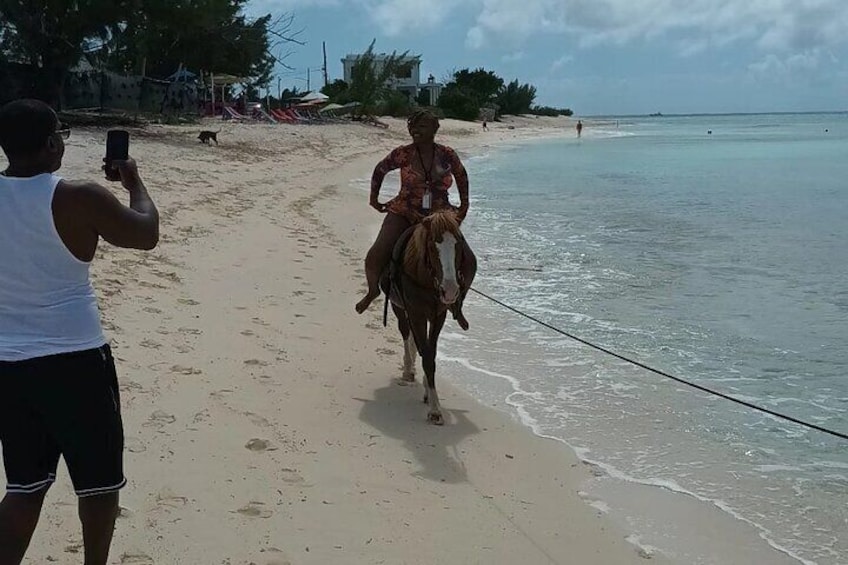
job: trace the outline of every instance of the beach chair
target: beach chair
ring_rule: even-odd
[[[273,116],[261,108],[255,108],[253,112],[253,116],[255,119],[264,120],[275,124],[279,121]]]
[[[285,111],[280,109],[272,109],[271,112],[279,121],[287,123],[294,123],[297,121]]]
[[[225,120],[246,121],[250,119],[249,117],[244,115],[240,113],[230,106],[224,106],[223,110],[222,117]]]

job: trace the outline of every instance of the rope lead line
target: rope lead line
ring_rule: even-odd
[[[848,434],[826,428],[783,414],[774,411],[733,397],[729,395],[686,380],[672,375],[621,355],[564,331],[502,302],[472,287],[470,290],[494,303],[555,332],[599,351],[684,385],[738,404],[805,427],[846,440],[848,440]]]

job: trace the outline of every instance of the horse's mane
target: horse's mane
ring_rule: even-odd
[[[404,270],[409,274],[417,273],[428,250],[429,243],[428,232],[424,223],[429,223],[429,231],[435,238],[447,232],[456,235],[460,233],[459,223],[454,212],[450,209],[433,213],[416,226],[408,242],[404,256]]]

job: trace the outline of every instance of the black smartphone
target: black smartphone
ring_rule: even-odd
[[[129,132],[125,130],[114,129],[107,132],[106,149],[106,155],[104,159],[105,167],[104,167],[107,180],[114,181],[120,181],[120,175],[116,167],[112,165],[112,161],[128,160],[129,152]]]

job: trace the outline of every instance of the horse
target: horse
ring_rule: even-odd
[[[447,311],[460,298],[463,291],[460,269],[463,258],[463,238],[455,212],[449,209],[435,212],[408,229],[396,244],[390,269],[382,278],[381,286],[386,298],[383,321],[386,326],[388,305],[392,306],[404,344],[404,352],[401,382],[414,383],[416,354],[421,356],[425,376],[423,401],[429,405],[427,419],[430,424],[443,425],[444,420],[435,386],[435,363],[438,338],[445,322]]]

